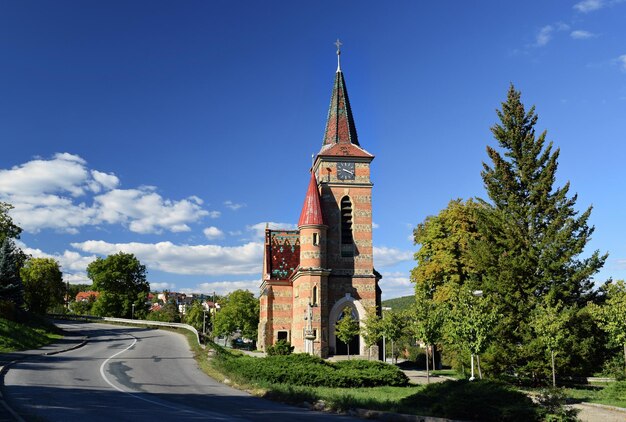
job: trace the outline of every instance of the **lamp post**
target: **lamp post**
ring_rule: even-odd
[[[134,319],[134,314],[135,306],[134,302],[131,306],[131,319]]]
[[[383,343],[383,361],[386,362],[386,341],[385,332],[383,328],[383,339],[382,337]],[[382,307],[381,310],[381,319],[384,311],[389,311],[393,308],[389,307]]]
[[[471,376],[468,381],[472,381],[475,380],[474,371],[474,354],[472,349],[471,352]],[[482,297],[483,295],[483,291],[481,290],[475,290],[471,292],[474,297]],[[471,312],[471,308],[472,310],[471,304],[469,305],[470,309],[470,317],[472,317]]]

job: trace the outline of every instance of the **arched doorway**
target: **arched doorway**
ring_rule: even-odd
[[[356,355],[360,353],[360,337],[357,333],[348,343],[344,343],[339,337],[336,337],[336,355]],[[350,309],[351,318],[359,323],[358,315],[354,306],[346,306],[344,310]],[[345,317],[345,313],[343,311],[339,316],[336,322],[338,322]]]
[[[352,309],[352,317],[359,322],[360,328],[364,325],[363,320],[366,314],[365,307],[348,293],[336,302],[331,309],[329,316],[329,341],[330,353],[336,355],[347,355],[347,345],[339,340],[336,336],[335,329],[336,324],[342,315],[344,309],[348,306]],[[350,343],[350,355],[364,355],[366,352],[362,339],[357,334]]]

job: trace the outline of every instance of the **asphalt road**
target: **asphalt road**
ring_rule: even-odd
[[[88,336],[88,342],[81,348],[50,356],[32,356],[11,366],[4,376],[3,396],[8,405],[26,421],[144,421],[181,421],[213,420],[236,421],[240,420],[269,421],[296,421],[353,420],[347,417],[317,412],[260,399],[220,383],[207,376],[199,370],[184,337],[168,331],[98,324],[62,323],[61,327],[68,331],[81,332]]]

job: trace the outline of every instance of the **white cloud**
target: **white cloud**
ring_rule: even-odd
[[[378,247],[374,246],[373,249],[374,261],[375,267],[379,268],[383,267],[387,267],[395,265],[401,262],[409,261],[413,259],[413,252],[409,251],[403,251],[395,248],[383,247]]]
[[[619,56],[616,60],[619,66],[622,71],[626,72],[626,54]]]
[[[64,254],[50,254],[38,249],[29,247],[19,240],[16,244],[28,255],[30,255],[35,258],[53,258],[60,264],[63,275],[63,280],[72,284],[92,284],[91,280],[87,278],[86,269],[87,265],[96,259],[96,255],[84,256],[76,252],[67,250],[62,253]]]
[[[194,288],[190,288],[182,289],[181,292],[186,293],[194,293],[211,294],[216,293],[219,295],[225,295],[239,289],[243,290],[247,290],[257,295],[260,284],[260,279],[256,280],[232,281],[221,281],[201,283]]]
[[[575,30],[570,33],[570,37],[574,39],[587,39],[595,37],[596,35],[588,31],[582,30]]]
[[[246,206],[246,204],[241,203],[235,203],[232,201],[228,200],[224,202],[224,205],[228,208],[234,211]]]
[[[380,284],[383,299],[388,299],[412,295],[414,295],[414,286],[410,281],[408,274],[398,272],[388,273],[382,272],[383,277]]]
[[[75,197],[83,194],[89,178],[89,174],[85,167],[85,162],[80,157],[70,154],[57,154],[50,160],[36,159],[7,170],[0,170],[0,194],[7,195],[34,196],[59,192],[68,193]]]
[[[104,223],[125,225],[132,231],[138,233],[158,233],[164,230],[173,232],[190,231],[189,223],[197,222],[206,216],[217,218],[221,214],[217,211],[203,210],[201,198],[193,196],[177,201],[165,198],[156,192],[156,188],[145,186],[134,189],[119,189],[120,181],[116,175],[88,168],[85,160],[78,156],[67,153],[57,153],[50,159],[37,158],[10,169],[0,169],[0,200],[11,203],[14,207],[11,214],[15,221],[27,232],[36,233],[43,229],[51,229],[61,232],[78,233],[78,229],[84,226],[94,226]]]
[[[177,284],[165,282],[150,282],[150,290],[153,291],[161,291],[166,290],[171,291],[175,291],[176,285]]]
[[[543,46],[547,44],[551,39],[552,37],[552,33],[554,29],[551,25],[547,25],[540,29],[537,35],[536,36],[536,45],[539,46]]]
[[[603,8],[606,4],[603,0],[584,0],[575,4],[573,7],[577,10],[583,13],[587,13],[593,11]]]
[[[239,246],[229,247],[214,245],[176,245],[170,242],[160,242],[155,244],[134,242],[114,244],[102,241],[91,240],[86,242],[72,243],[72,247],[84,252],[102,255],[108,255],[120,252],[132,253],[146,266],[153,269],[175,274],[202,275],[235,275],[261,273],[262,269],[263,242],[252,242]]]
[[[550,25],[546,25],[539,30],[536,36],[535,42],[535,46],[541,47],[546,45],[552,39],[554,32],[560,32],[569,30],[570,26],[561,22]]]
[[[128,224],[130,230],[139,233],[156,233],[165,228],[173,232],[189,231],[190,227],[185,223],[196,222],[209,213],[201,208],[201,201],[196,197],[192,197],[178,201],[174,201],[162,198],[159,194],[153,192],[153,188],[143,187],[138,189],[115,189],[94,198],[94,202],[98,209],[98,218],[103,222],[113,224],[117,223]]]
[[[203,232],[207,239],[216,239],[221,238],[225,235],[224,234],[219,228],[212,226],[211,226],[204,229]]]
[[[108,189],[113,189],[118,186],[120,182],[118,177],[111,173],[111,174],[104,173],[96,170],[92,170],[91,173],[94,180],[104,187]]]
[[[378,229],[379,227],[379,225],[377,223],[373,222],[372,223],[372,228],[374,229]]]

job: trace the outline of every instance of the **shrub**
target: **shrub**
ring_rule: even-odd
[[[281,339],[277,341],[274,345],[267,347],[266,352],[268,356],[284,355],[288,355],[292,354],[295,346],[291,346],[290,342]]]
[[[541,416],[539,409],[527,396],[504,383],[484,380],[476,381],[459,380],[427,385],[423,390],[402,400],[401,405],[411,407],[421,402],[430,409],[431,413],[446,418],[466,420],[489,421],[535,421],[540,420]]]
[[[544,415],[544,420],[548,421],[571,422],[578,420],[576,416],[578,412],[577,409],[565,407],[567,397],[565,391],[561,388],[547,388],[541,390],[537,398],[538,403],[541,407]]]
[[[230,376],[244,382],[249,381],[271,384],[283,384],[322,387],[340,387],[347,388],[380,386],[384,385],[403,386],[408,384],[408,379],[405,374],[396,367],[379,362],[373,362],[354,360],[335,363],[328,362],[318,357],[306,354],[275,355],[264,358],[259,358],[247,356],[237,356],[221,350],[217,355],[216,364],[219,368]]]

